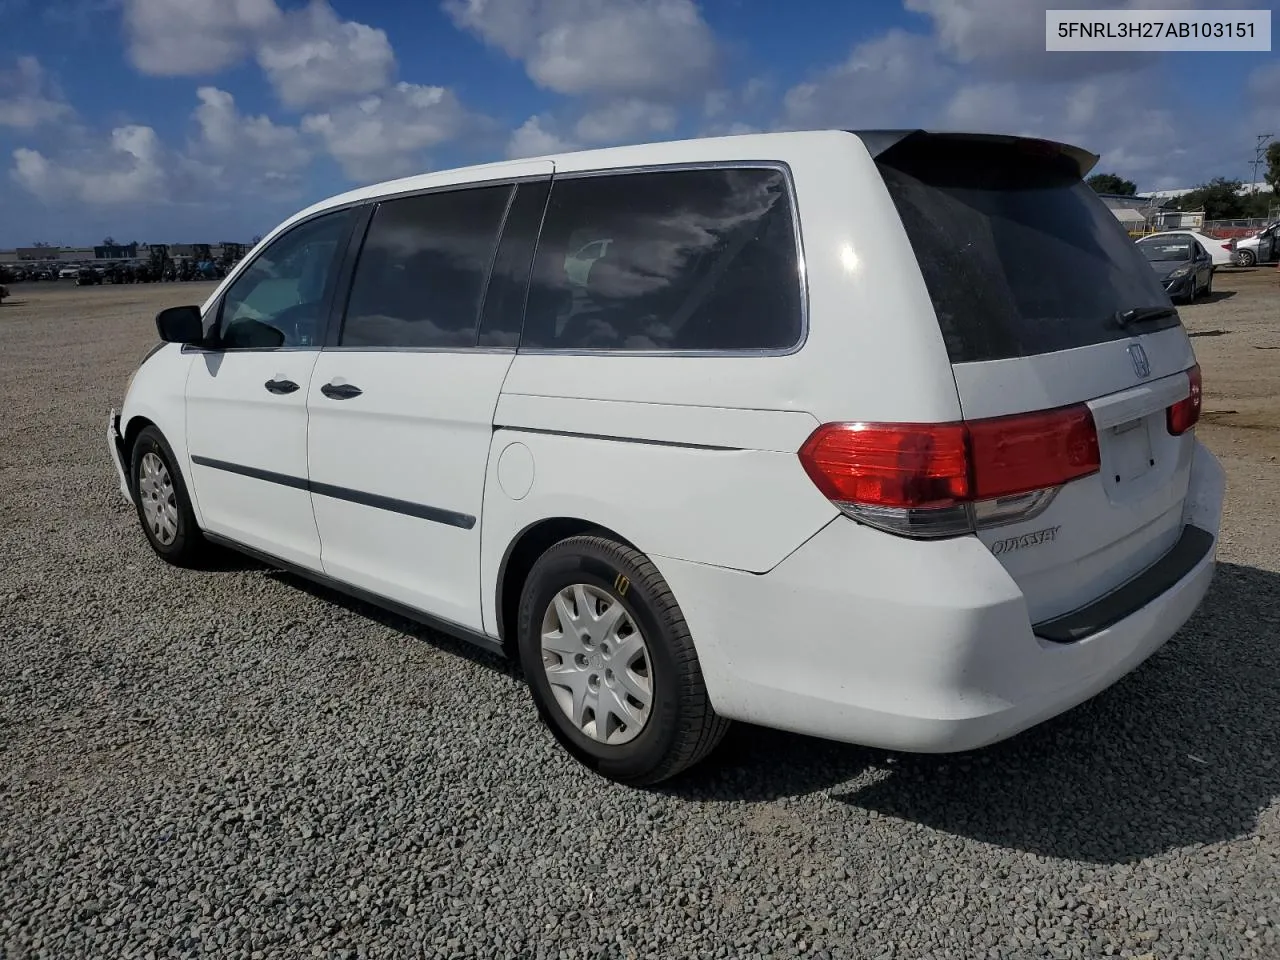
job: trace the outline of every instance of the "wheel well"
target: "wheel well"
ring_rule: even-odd
[[[142,416],[134,416],[127,424],[123,436],[123,450],[125,457],[126,472],[128,471],[132,455],[132,449],[139,433],[148,426],[155,426],[153,422]]]
[[[538,558],[555,544],[571,537],[590,534],[604,536],[629,546],[634,546],[624,538],[606,528],[579,518],[559,517],[542,520],[526,528],[510,544],[499,569],[498,580],[498,623],[499,637],[508,656],[517,659],[516,638],[520,598],[527,578]]]

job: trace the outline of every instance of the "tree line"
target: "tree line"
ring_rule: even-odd
[[[1267,170],[1264,179],[1272,189],[1271,193],[1262,192],[1239,195],[1245,183],[1238,179],[1217,177],[1198,185],[1189,192],[1173,201],[1173,208],[1183,211],[1204,211],[1205,220],[1260,218],[1269,217],[1271,205],[1280,199],[1280,140],[1270,144],[1266,153]],[[1134,182],[1114,173],[1101,172],[1088,177],[1087,182],[1097,193],[1124,196],[1136,196],[1138,187]]]

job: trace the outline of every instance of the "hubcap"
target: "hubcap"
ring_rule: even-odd
[[[544,668],[553,694],[562,711],[581,732],[596,741],[611,745],[625,744],[642,732],[652,706],[652,671],[650,657],[643,636],[621,602],[603,590],[590,585],[576,583],[561,590],[546,609],[542,622],[541,641]]]
[[[176,495],[170,474],[163,460],[153,452],[147,452],[141,460],[138,487],[145,522],[155,538],[162,545],[167,546],[175,540],[177,534],[178,518]]]

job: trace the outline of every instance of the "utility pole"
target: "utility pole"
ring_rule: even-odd
[[[1251,164],[1253,172],[1250,193],[1257,194],[1258,168],[1266,163],[1266,151],[1275,134],[1257,134],[1256,141],[1255,157]]]

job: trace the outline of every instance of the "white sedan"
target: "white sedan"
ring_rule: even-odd
[[[1195,230],[1187,229],[1182,230],[1165,231],[1144,236],[1136,242],[1140,244],[1155,240],[1166,239],[1174,235],[1189,236],[1195,239],[1211,257],[1214,268],[1229,266],[1234,263],[1234,241],[1210,237]]]

